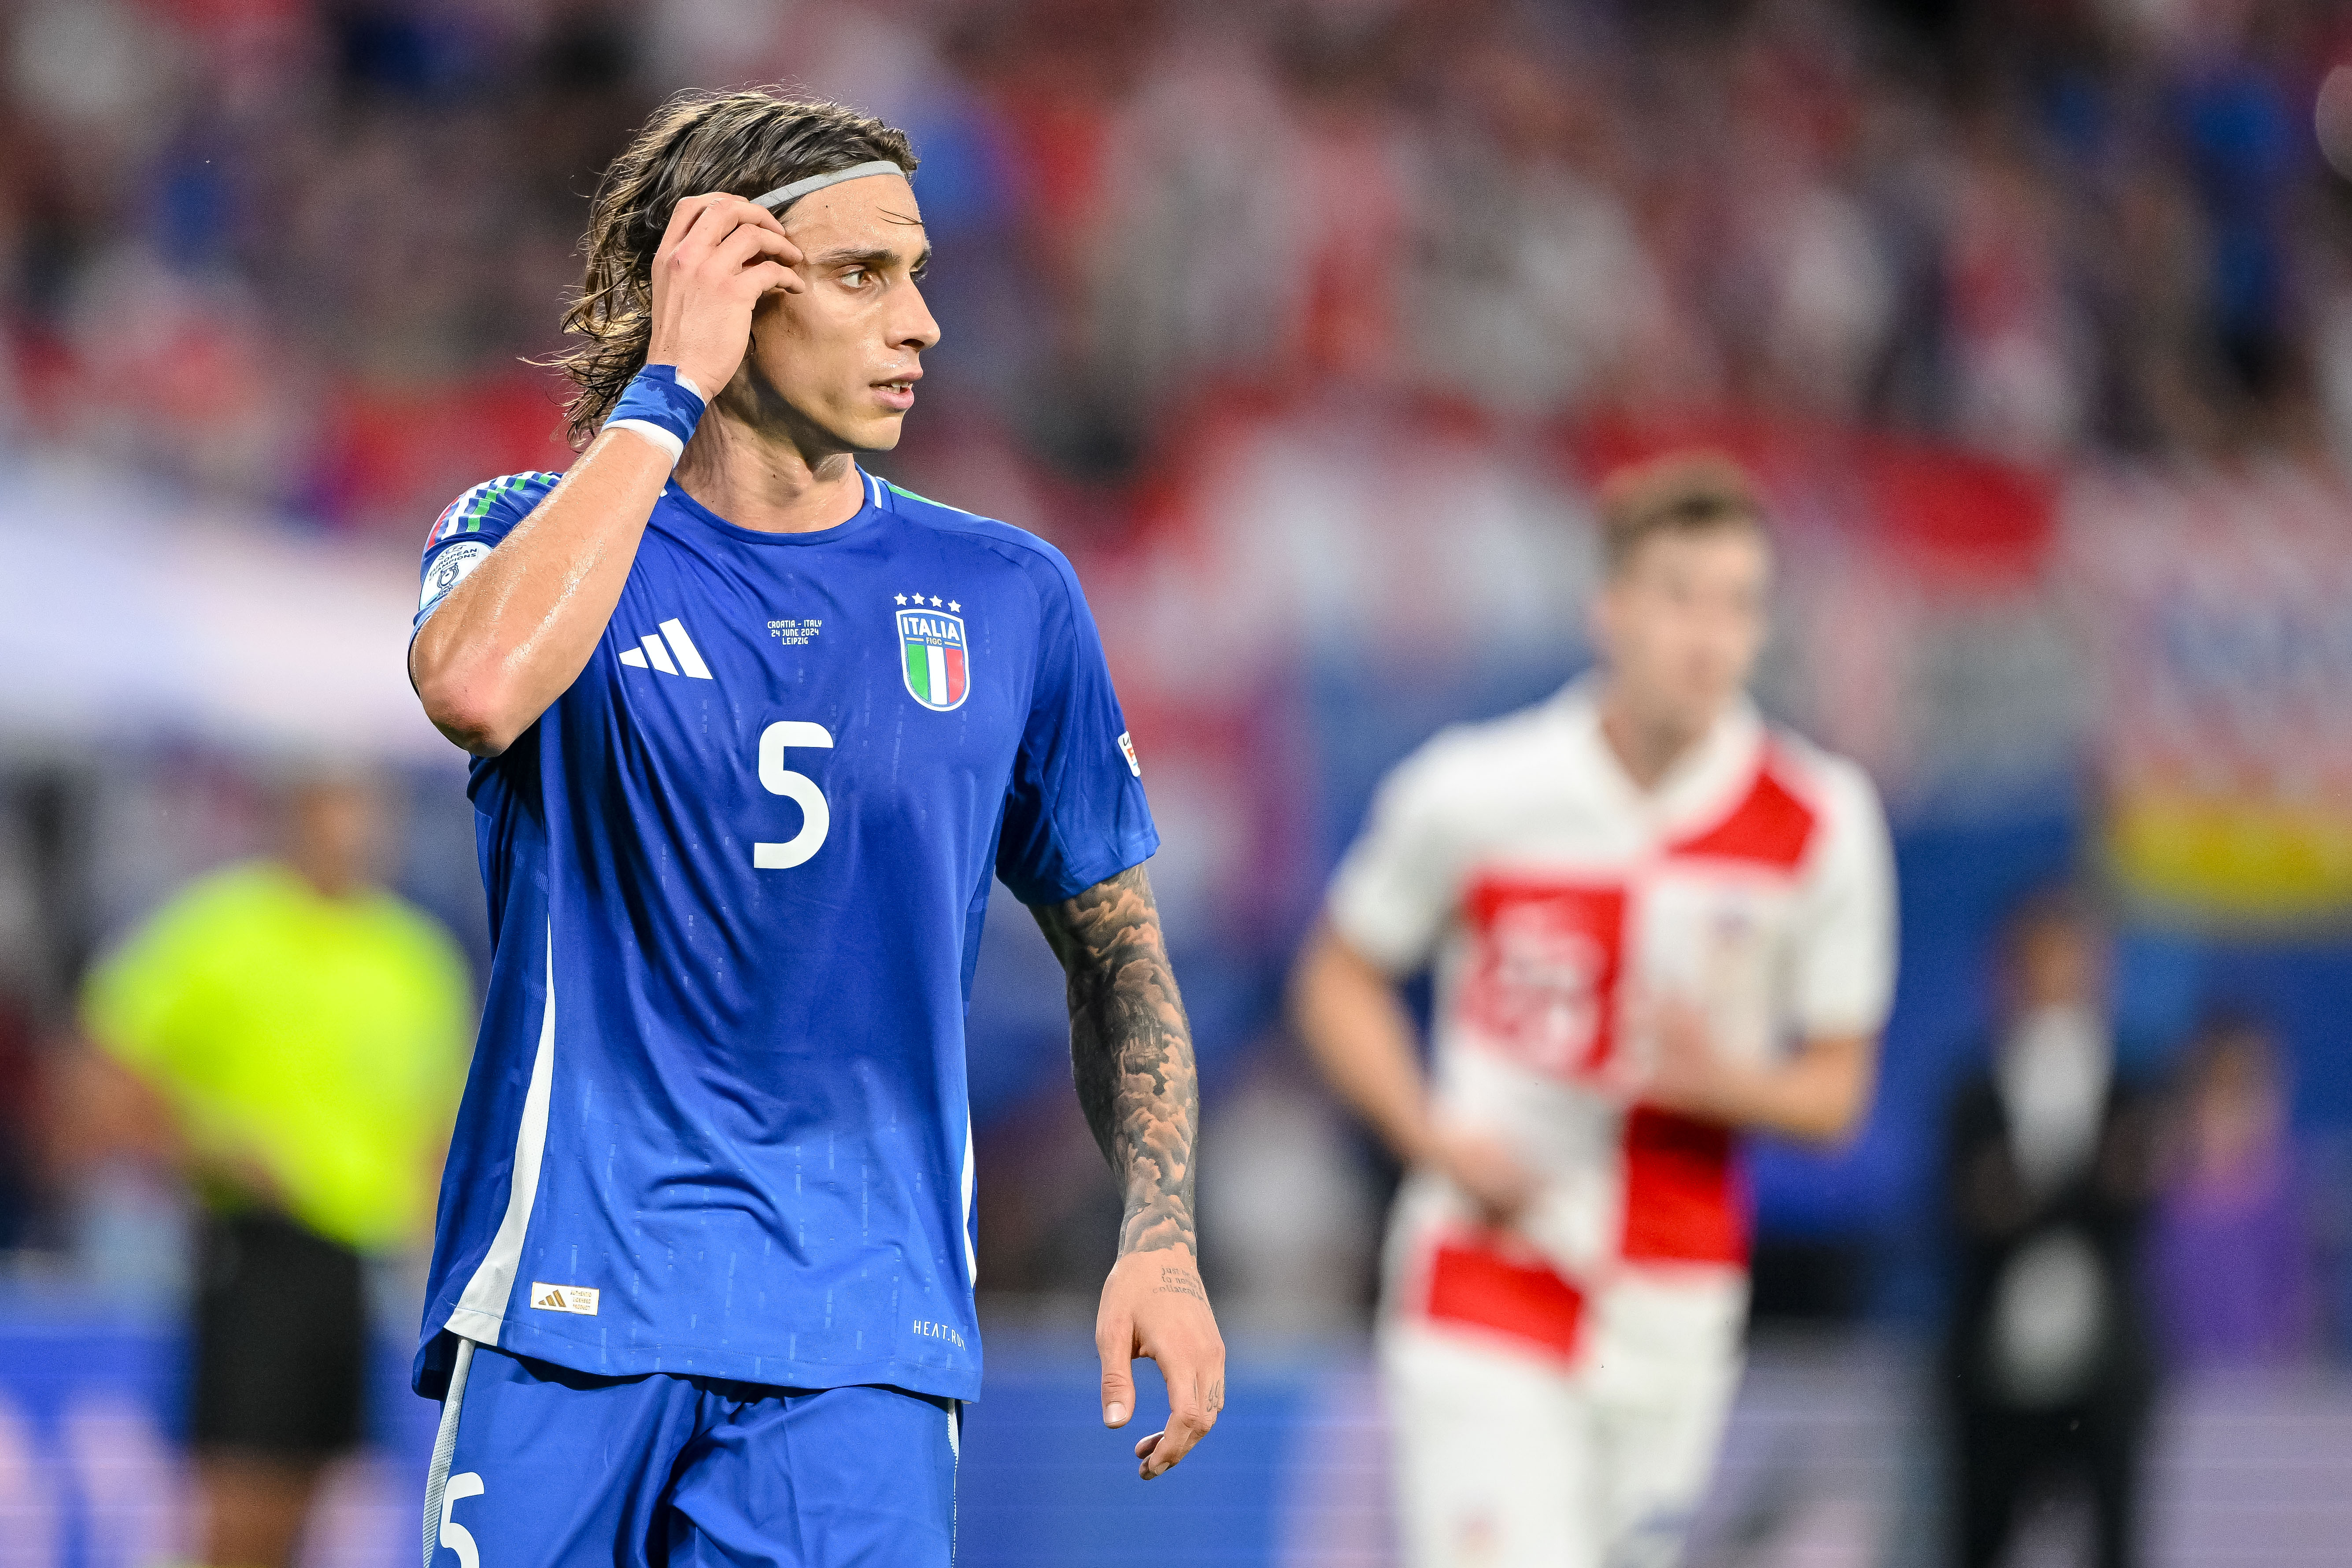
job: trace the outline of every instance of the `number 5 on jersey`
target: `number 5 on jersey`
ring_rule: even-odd
[[[792,747],[831,749],[835,743],[827,729],[812,721],[777,721],[767,726],[759,741],[757,765],[761,783],[768,792],[794,801],[803,811],[803,827],[786,842],[754,842],[751,855],[755,869],[783,869],[803,865],[821,849],[829,830],[829,806],[824,795],[812,777],[785,768],[785,752]]]

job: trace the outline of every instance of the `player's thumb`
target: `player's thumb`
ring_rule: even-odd
[[[1101,1361],[1101,1397],[1105,1425],[1114,1428],[1124,1426],[1130,1417],[1136,1405],[1131,1371],[1133,1344],[1131,1326],[1124,1320],[1105,1321],[1097,1326],[1097,1347]]]

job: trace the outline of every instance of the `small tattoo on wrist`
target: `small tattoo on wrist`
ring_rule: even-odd
[[[1161,1283],[1154,1289],[1160,1293],[1176,1293],[1189,1296],[1206,1303],[1207,1298],[1192,1270],[1180,1267],[1163,1266],[1160,1270]]]

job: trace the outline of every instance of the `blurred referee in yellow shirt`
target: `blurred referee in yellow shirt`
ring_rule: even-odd
[[[94,1073],[118,1102],[115,1124],[146,1122],[186,1174],[204,1212],[194,1316],[192,1436],[207,1516],[204,1549],[209,1568],[286,1568],[326,1460],[361,1441],[369,1345],[367,1258],[413,1247],[430,1234],[434,1192],[470,1047],[474,1014],[467,968],[447,933],[430,918],[374,883],[384,819],[375,795],[353,779],[319,778],[291,793],[287,854],[213,872],[182,889],[91,974],[84,993],[83,1028],[119,1070]]]

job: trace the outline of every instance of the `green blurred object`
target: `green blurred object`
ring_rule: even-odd
[[[277,1193],[221,1194],[217,1202],[271,1200],[319,1235],[364,1252],[394,1249],[423,1235],[430,1200],[423,1183],[433,1143],[444,1135],[464,1079],[473,1013],[467,969],[454,943],[427,915],[380,890],[333,900],[277,862],[251,862],[215,872],[187,886],[93,973],[84,994],[84,1025],[92,1038],[163,1094],[179,1118],[196,1157],[230,1170],[256,1170]]]

